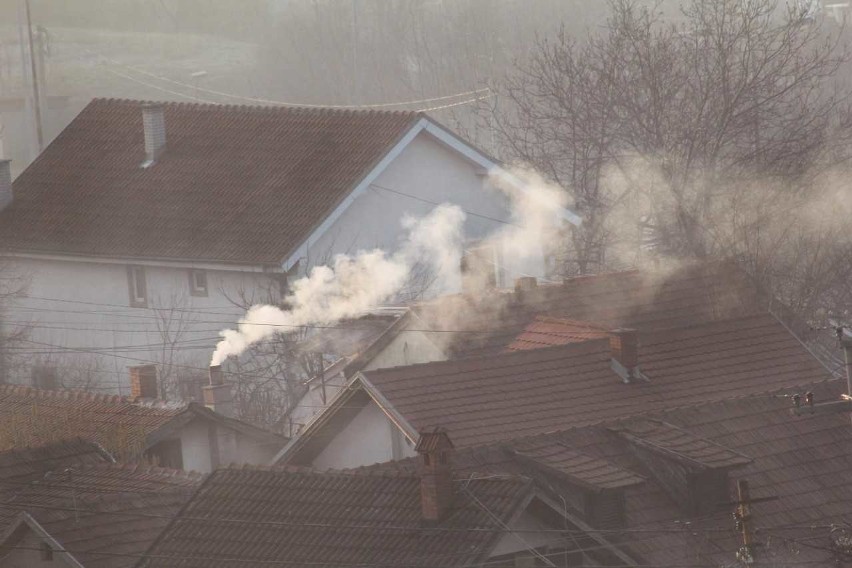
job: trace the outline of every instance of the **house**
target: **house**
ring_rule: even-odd
[[[323,383],[325,390],[337,394],[360,371],[432,362],[498,355],[509,351],[545,347],[605,338],[609,330],[626,327],[644,331],[656,331],[764,312],[769,304],[742,270],[730,262],[685,263],[673,270],[631,270],[568,278],[559,283],[538,282],[531,278],[520,278],[514,290],[493,288],[474,295],[465,294],[449,295],[412,305],[368,344],[324,372]],[[330,397],[311,396],[304,399],[289,415],[297,427],[321,412]]]
[[[166,402],[157,398],[155,368],[150,365],[132,368],[131,376],[132,396],[109,395],[78,391],[44,390],[15,385],[0,385],[0,414],[4,415],[0,429],[0,448],[8,449],[42,445],[69,438],[78,438],[96,443],[121,461],[141,461],[188,471],[208,472],[222,464],[235,463],[266,463],[286,443],[286,438],[224,415],[232,410],[232,403],[224,392],[225,385],[208,387],[213,396],[210,405],[212,409],[195,402]]]
[[[119,568],[133,566],[203,480],[204,475],[150,466],[108,463],[75,464],[46,470],[42,475],[25,483],[9,483],[0,480],[0,492],[4,505],[0,511],[0,568],[15,568],[35,566],[70,568]],[[17,456],[7,457],[8,452],[0,454],[0,462],[23,457],[17,450]],[[58,443],[47,448],[48,452],[57,452],[64,444]]]
[[[280,452],[275,463],[340,469],[411,457],[418,430],[444,427],[459,448],[476,446],[700,403],[746,396],[793,386],[828,380],[834,376],[772,314],[761,313],[643,333],[626,327],[608,331],[607,338],[538,349],[522,349],[485,357],[470,358],[358,372],[331,404]]]
[[[51,377],[50,369],[75,364],[102,376],[99,387],[127,393],[123,365],[170,361],[183,380],[205,374],[210,351],[221,329],[234,323],[255,302],[276,302],[287,292],[287,282],[339,253],[376,248],[395,250],[403,233],[401,221],[406,215],[421,216],[442,202],[454,203],[468,212],[463,235],[471,242],[482,238],[509,220],[507,200],[489,185],[488,174],[500,168],[495,161],[422,113],[212,105],[97,99],[92,101],[12,184],[9,163],[0,160],[0,253],[11,262],[15,274],[29,282],[26,294],[9,313],[9,321],[31,329],[26,346],[31,353],[17,382],[30,382],[29,372]],[[497,272],[511,279],[513,269],[508,263]],[[579,223],[575,214],[565,211],[567,222]],[[111,373],[119,380],[102,380]]]
[[[412,567],[479,566],[507,567],[540,565],[569,566],[581,555],[574,540],[565,534],[576,529],[563,514],[562,503],[553,501],[549,492],[528,478],[515,475],[455,475],[453,463],[454,446],[444,432],[432,430],[418,439],[418,469],[411,473],[371,471],[321,473],[307,470],[251,467],[220,469],[210,475],[138,563],[139,568],[182,565],[187,568],[227,568],[245,565],[273,565],[281,563],[304,566],[401,566]],[[631,565],[631,558],[600,540],[588,557],[603,565]]]
[[[578,539],[601,537],[642,566],[731,566],[740,564],[805,566],[832,566],[847,563],[851,553],[849,517],[852,512],[852,431],[848,413],[793,413],[792,393],[811,391],[817,401],[837,400],[846,390],[846,380],[834,379],[785,391],[765,392],[723,401],[706,402],[502,442],[457,449],[454,463],[459,475],[525,475],[555,493],[576,526],[588,527]],[[735,516],[745,483],[750,494],[750,547],[745,548],[743,526]],[[368,467],[372,471],[416,472],[415,458]],[[588,540],[581,548],[595,548]]]

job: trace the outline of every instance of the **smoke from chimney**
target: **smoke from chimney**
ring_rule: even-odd
[[[461,289],[460,271],[465,214],[458,206],[442,203],[421,219],[405,218],[401,222],[409,234],[397,253],[390,255],[381,250],[363,251],[353,256],[337,255],[330,266],[315,266],[310,273],[292,284],[291,293],[284,301],[290,307],[285,310],[269,305],[254,305],[239,322],[236,330],[230,329],[219,332],[223,339],[218,343],[211,360],[211,365],[221,365],[229,356],[237,356],[253,344],[279,333],[289,333],[303,326],[317,325],[330,326],[346,318],[356,317],[395,296],[405,287],[416,268],[426,268],[434,279],[428,292],[438,294]],[[508,195],[511,206],[511,222],[504,224],[481,243],[502,251],[520,266],[529,259],[542,261],[542,243],[550,241],[555,221],[566,218],[565,209],[567,197],[563,191],[546,183],[539,177],[521,170],[510,173],[501,173],[490,177],[493,186]]]

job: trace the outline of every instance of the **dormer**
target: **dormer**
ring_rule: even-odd
[[[594,528],[607,529],[623,528],[626,524],[625,511],[625,489],[645,482],[643,478],[606,460],[587,455],[573,449],[563,442],[556,440],[528,441],[515,443],[509,450],[512,455],[545,474],[559,485],[559,492],[569,510]]]
[[[722,504],[729,501],[729,471],[747,465],[753,460],[740,453],[674,425],[658,420],[638,419],[623,423],[611,429],[627,442],[631,451],[675,502],[680,504],[685,514],[692,516],[699,516],[715,512]]]

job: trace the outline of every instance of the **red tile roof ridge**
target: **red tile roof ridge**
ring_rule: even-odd
[[[82,390],[64,389],[41,389],[25,385],[6,384],[8,385],[0,385],[0,396],[7,395],[18,395],[37,399],[83,401],[88,402],[97,402],[109,404],[132,404],[151,408],[176,409],[188,406],[188,402],[180,401],[169,401],[158,399],[138,399],[127,396],[115,394],[94,393]]]
[[[164,101],[124,98],[94,97],[91,102],[106,104],[122,104],[138,106],[147,105],[160,105],[166,107],[199,110],[217,110],[273,112],[308,113],[320,114],[324,113],[337,114],[383,115],[402,116],[407,115],[419,118],[427,115],[417,111],[352,108],[330,105],[326,106],[314,105],[237,104],[221,103],[204,103],[181,101]]]

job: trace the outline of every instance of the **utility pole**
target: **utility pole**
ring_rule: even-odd
[[[852,413],[852,334],[847,327],[840,326],[835,329],[839,344],[844,351],[846,376],[847,380],[847,392],[841,395],[840,400],[816,403],[812,392],[806,392],[804,405],[799,394],[793,396],[794,407],[792,413],[797,416],[812,414],[838,413],[843,412]]]
[[[741,532],[742,544],[737,553],[737,559],[745,565],[753,565],[755,561],[754,556],[752,518],[750,508],[751,501],[748,483],[744,478],[737,481],[738,501],[735,517],[737,521],[738,528]]]
[[[41,100],[33,37],[32,28],[30,6],[29,0],[21,0],[21,4],[19,8],[20,12],[23,17],[22,25],[26,34],[26,40],[28,47],[28,60],[26,64],[29,68],[29,72],[31,79],[31,84],[33,104],[37,152],[40,153],[43,149],[43,138],[42,123]],[[23,43],[24,40],[23,33],[21,33],[21,46],[22,54],[25,49]]]

